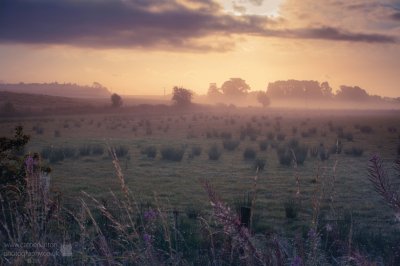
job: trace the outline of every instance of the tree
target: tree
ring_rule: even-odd
[[[177,106],[184,107],[190,105],[191,103],[192,98],[193,94],[191,91],[182,87],[177,87],[176,85],[173,89],[173,92],[172,101],[174,101]]]
[[[217,83],[210,83],[209,90],[208,88],[207,96],[214,99],[217,98],[219,98],[222,94],[216,84]]]
[[[247,95],[248,91],[250,90],[250,86],[243,79],[239,78],[232,78],[228,81],[224,82],[221,88],[221,89],[225,96],[227,96],[231,98],[239,98],[244,96]]]
[[[263,107],[268,107],[270,104],[270,98],[268,97],[266,92],[260,91],[257,95],[257,101],[261,104],[262,104]]]
[[[113,107],[117,108],[122,106],[123,102],[121,96],[115,93],[114,92],[111,96],[112,107]]]

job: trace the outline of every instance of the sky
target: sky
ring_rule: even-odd
[[[0,81],[12,83],[21,82],[68,82],[86,85],[98,82],[117,93],[136,95],[153,95],[171,91],[173,86],[182,86],[202,95],[206,93],[210,82],[219,85],[233,77],[243,78],[253,90],[266,90],[269,82],[291,79],[328,81],[335,91],[341,85],[361,86],[371,94],[393,97],[400,97],[400,0],[178,0],[0,0]]]

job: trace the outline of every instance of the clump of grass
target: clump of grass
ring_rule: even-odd
[[[193,146],[191,150],[190,157],[193,158],[197,156],[200,156],[202,152],[202,150],[201,146]]]
[[[371,126],[367,125],[364,125],[359,128],[360,132],[367,134],[373,133],[372,132],[373,130]]]
[[[354,139],[353,133],[351,132],[345,132],[343,135],[343,136],[347,141],[352,142]]]
[[[286,137],[286,134],[282,133],[278,133],[277,136],[277,140],[280,141],[284,141]]]
[[[91,151],[93,155],[102,155],[104,153],[104,149],[103,145],[99,144],[92,144],[91,147]]]
[[[166,146],[168,147],[163,147],[161,150],[161,155],[163,160],[173,161],[178,162],[182,160],[185,151],[182,147],[178,148],[179,147]]]
[[[293,160],[296,160],[297,165],[298,164],[304,164],[305,161],[307,157],[308,152],[308,148],[305,144],[300,144],[297,139],[292,139],[284,146],[282,146],[277,149],[277,153],[280,164],[283,165],[289,166]]]
[[[294,219],[298,217],[298,213],[300,208],[300,206],[297,201],[291,198],[284,202],[285,215],[287,219]]]
[[[267,135],[268,140],[274,140],[275,138],[275,133],[273,132],[268,132]]]
[[[221,155],[221,151],[220,150],[216,144],[215,144],[211,146],[208,152],[208,156],[210,160],[217,160],[219,159]]]
[[[251,147],[247,147],[244,151],[243,154],[243,158],[246,160],[251,160],[255,159],[256,155],[256,153],[255,149]]]
[[[148,159],[149,158],[155,158],[157,154],[157,148],[154,146],[148,146],[146,147],[141,150],[141,154],[146,155]]]
[[[352,146],[354,147],[345,150],[345,154],[348,155],[350,155],[356,157],[361,157],[363,155],[364,151],[364,149],[360,147]]]
[[[254,162],[254,169],[257,171],[263,171],[264,169],[266,164],[266,160],[265,159],[257,158]]]
[[[82,156],[89,156],[91,153],[91,149],[89,145],[84,145],[80,147],[79,148],[79,155]]]
[[[221,132],[220,135],[220,137],[227,140],[232,139],[232,133],[228,132]]]
[[[123,145],[118,145],[120,146],[115,147],[115,153],[117,157],[124,157],[128,155],[129,149],[129,148]]]
[[[239,146],[240,142],[241,141],[228,139],[226,140],[224,140],[222,144],[223,144],[223,148],[229,151],[233,151]]]
[[[268,141],[266,140],[263,140],[259,141],[259,147],[260,151],[266,151],[268,148]]]
[[[54,133],[54,137],[59,138],[57,137],[61,137],[61,134],[59,130],[55,130]]]

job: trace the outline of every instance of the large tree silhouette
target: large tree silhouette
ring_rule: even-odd
[[[191,103],[192,98],[193,94],[191,91],[182,87],[177,87],[176,85],[173,89],[173,93],[172,100],[173,101],[175,102],[176,106],[182,107],[186,107],[190,105]]]

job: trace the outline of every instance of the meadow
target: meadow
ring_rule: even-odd
[[[1,121],[0,136],[12,136],[15,126],[22,125],[25,133],[32,137],[25,149],[26,153],[40,152],[44,164],[51,168],[51,190],[61,193],[61,205],[68,209],[76,209],[83,191],[107,205],[112,191],[118,195],[122,194],[109,149],[115,149],[127,185],[138,203],[150,206],[156,200],[164,209],[186,217],[204,215],[211,212],[210,201],[201,180],[206,178],[221,198],[234,209],[249,205],[250,199],[254,199],[252,207],[252,231],[270,234],[276,233],[290,237],[308,230],[316,219],[324,226],[340,221],[352,227],[354,238],[365,244],[364,238],[372,237],[378,246],[383,239],[398,235],[399,224],[392,211],[375,191],[368,178],[368,163],[373,154],[378,154],[383,158],[386,168],[391,169],[392,164],[400,154],[400,117],[397,111],[340,111],[265,109],[256,108],[233,108],[194,112],[184,111],[173,114],[132,114],[126,113],[53,116],[7,119]]]

